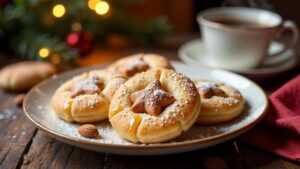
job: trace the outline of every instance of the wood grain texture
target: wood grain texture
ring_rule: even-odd
[[[8,93],[0,90],[0,139],[0,168],[15,168],[19,166],[22,161],[23,154],[30,148],[31,140],[37,130],[31,122],[27,119],[23,113],[22,109],[17,107],[13,102],[14,96],[17,94]]]
[[[239,143],[240,150],[244,157],[245,161],[244,160],[245,168],[247,169],[254,168],[269,169],[267,168],[278,169],[300,169],[300,163],[292,162],[281,158],[273,154],[267,152],[261,153],[261,150],[253,146],[245,144],[246,143]]]
[[[39,130],[36,135],[33,139],[31,147],[28,153],[24,158],[21,168],[24,169],[36,168],[38,166],[41,168],[49,168],[53,169],[68,168],[72,169],[77,168],[93,168],[97,167],[102,168],[104,165],[105,154],[101,153],[98,153],[80,149],[66,144],[49,137]]]
[[[206,162],[208,159],[212,159],[213,165],[208,165],[208,167],[213,167],[222,168],[223,165],[214,162],[218,162],[223,161],[227,167],[225,168],[239,169],[243,168],[239,157],[236,152],[232,141],[231,141],[224,144],[206,149],[185,153],[171,155],[151,156],[130,156],[112,155],[108,155],[108,157],[105,164],[107,169],[117,169],[122,168],[126,169],[137,168],[153,168],[157,169],[161,168],[166,169],[175,169],[192,168],[190,169],[197,168],[203,168],[207,167]]]

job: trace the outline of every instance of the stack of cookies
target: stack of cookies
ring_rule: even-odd
[[[244,108],[244,100],[239,91],[220,82],[214,82],[196,79],[191,79],[184,75],[175,71],[168,60],[162,56],[155,54],[136,54],[119,60],[112,64],[106,69],[90,71],[77,76],[67,81],[58,88],[52,98],[52,108],[58,117],[70,122],[85,123],[90,123],[104,120],[108,118],[112,126],[121,137],[132,142],[139,143],[153,143],[166,142],[179,136],[184,132],[190,129],[195,123],[201,125],[208,125],[228,122],[240,115]]]

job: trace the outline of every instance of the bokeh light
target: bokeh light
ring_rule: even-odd
[[[48,48],[41,48],[39,51],[39,56],[43,58],[47,58],[48,57],[50,53],[50,49]]]
[[[82,26],[80,22],[74,22],[71,27],[73,31],[78,32],[81,30],[82,30]]]
[[[88,7],[93,10],[95,10],[96,6],[100,1],[101,0],[89,0],[88,3]]]
[[[61,61],[61,56],[58,54],[53,54],[51,58],[51,62],[54,64],[59,64]]]
[[[65,7],[61,4],[58,4],[54,6],[52,12],[54,16],[59,18],[63,16],[64,16],[64,15],[66,11]]]
[[[110,8],[109,4],[105,1],[101,1],[98,3],[97,4],[95,8],[97,14],[101,15],[105,15],[110,9]]]

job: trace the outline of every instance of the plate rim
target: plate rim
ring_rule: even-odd
[[[276,74],[287,71],[297,66],[299,63],[300,58],[297,55],[294,48],[289,49],[292,50],[294,56],[290,59],[294,59],[294,62],[288,67],[278,67],[280,68],[279,70],[277,66],[276,68],[265,68],[260,70],[260,69],[239,70],[224,69],[224,70],[231,71],[245,75],[257,75],[272,74]],[[187,55],[185,51],[187,50],[188,46],[194,45],[199,43],[203,43],[203,39],[201,38],[197,38],[186,42],[181,45],[178,50],[178,55],[181,60],[182,61],[187,64],[191,65],[196,66],[196,64],[199,66],[203,66],[208,68],[219,69],[223,69],[221,68],[216,68],[207,64],[203,64],[203,63],[194,59],[193,59]],[[191,63],[192,62],[198,62],[195,64]]]
[[[220,141],[225,138],[229,138],[231,139],[234,137],[244,133],[256,125],[266,114],[269,108],[269,102],[266,94],[261,87],[251,80],[235,73],[230,72],[226,70],[218,69],[207,67],[204,69],[211,69],[218,70],[238,76],[239,78],[243,78],[249,81],[258,88],[263,95],[263,98],[266,104],[265,104],[260,116],[250,123],[241,128],[236,129],[229,132],[227,132],[206,138],[189,140],[180,142],[155,143],[153,144],[121,144],[105,143],[93,142],[86,140],[80,139],[65,135],[61,133],[55,131],[50,128],[44,126],[35,120],[30,114],[29,110],[26,109],[28,103],[29,98],[34,91],[41,86],[48,83],[50,81],[59,79],[59,77],[74,73],[75,72],[88,71],[96,68],[97,69],[105,68],[108,65],[92,65],[94,66],[89,66],[75,69],[64,72],[54,76],[58,76],[53,80],[53,76],[45,80],[41,82],[32,88],[26,95],[24,99],[23,110],[27,118],[39,128],[47,134],[55,138],[57,137],[61,140],[67,140],[68,143],[73,142],[78,144],[87,144],[90,146],[94,146],[106,148],[121,149],[144,149],[142,150],[149,149],[161,149],[178,148],[186,146],[205,144]],[[185,65],[190,66],[181,62],[176,61],[172,61],[172,63]],[[196,68],[198,67],[192,66]]]

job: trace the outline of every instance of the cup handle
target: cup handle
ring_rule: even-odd
[[[277,38],[278,37],[282,36],[285,31],[290,31],[292,32],[292,36],[291,40],[288,45],[287,43],[285,46],[282,50],[275,53],[269,56],[264,62],[264,64],[272,65],[281,63],[282,61],[286,59],[287,58],[283,55],[280,54],[282,54],[289,49],[294,47],[298,41],[299,35],[298,29],[296,25],[293,21],[289,20],[285,20],[287,21],[284,21],[282,27],[277,34]]]

